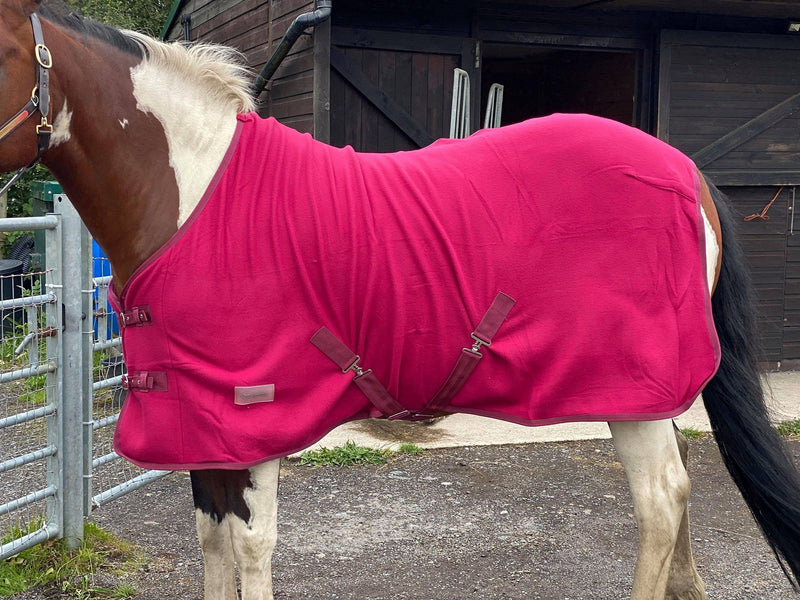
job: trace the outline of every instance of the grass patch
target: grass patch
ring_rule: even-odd
[[[60,589],[64,597],[80,600],[99,599],[123,600],[135,596],[137,590],[123,583],[112,588],[97,586],[95,577],[100,567],[121,573],[136,571],[143,562],[143,558],[138,555],[131,544],[117,539],[94,523],[87,522],[84,529],[84,541],[78,549],[71,551],[67,550],[63,540],[55,540],[38,545],[0,563],[0,597],[7,597],[31,588],[50,585]],[[15,531],[2,542],[8,542],[27,533],[35,531],[43,525],[40,521],[31,524],[26,531]]]
[[[686,439],[691,440],[695,440],[703,438],[706,435],[705,432],[691,428],[684,428],[680,430]]]
[[[318,450],[306,451],[301,454],[300,465],[321,466],[351,466],[373,464],[384,464],[392,453],[390,450],[369,448],[357,445],[349,440],[345,445],[332,448],[323,447]]]
[[[788,420],[782,422],[776,426],[776,430],[781,436],[792,437],[800,437],[800,419],[795,419],[793,420]]]
[[[364,465],[385,464],[389,458],[396,454],[402,454],[419,455],[425,451],[413,443],[403,443],[396,452],[388,449],[377,449],[360,446],[349,440],[342,446],[331,448],[323,447],[317,450],[309,450],[302,453],[299,460],[301,465],[321,467],[326,466],[335,466],[339,467]]]
[[[412,443],[403,443],[399,446],[398,453],[403,454],[418,455],[424,453],[424,449]]]

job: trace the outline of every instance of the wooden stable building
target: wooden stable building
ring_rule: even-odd
[[[587,112],[619,120],[650,132],[687,153],[734,200],[760,302],[765,361],[772,367],[800,368],[800,215],[800,199],[795,203],[796,188],[800,183],[800,4],[791,0],[476,0],[333,0],[332,16],[298,41],[261,97],[261,112],[329,143],[365,151],[387,152],[421,147],[449,133],[454,67],[460,67],[470,75],[472,131],[481,123],[489,85],[504,84],[503,124],[557,112]],[[254,68],[261,68],[295,17],[316,8],[311,0],[177,0],[164,29],[164,38],[213,41],[239,47]],[[748,215],[759,215],[775,199],[764,216],[745,220]]]

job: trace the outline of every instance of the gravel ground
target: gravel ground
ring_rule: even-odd
[[[276,600],[313,600],[342,599],[376,600],[535,599],[619,599],[629,595],[636,548],[636,530],[624,475],[609,440],[432,450],[418,456],[399,456],[383,466],[336,469],[304,467],[293,461],[284,461],[280,491],[279,541],[274,560]],[[706,438],[691,442],[690,471],[694,484],[691,502],[694,552],[710,598],[730,600],[787,600],[795,596],[725,472],[713,440]],[[139,546],[151,558],[133,583],[141,600],[165,599],[193,600],[202,598],[202,561],[195,537],[188,474],[176,473],[95,512],[95,518],[106,528]],[[35,600],[64,597],[51,589],[17,594],[16,600]],[[111,584],[116,576],[102,572],[97,581]],[[800,459],[800,441],[790,442],[795,457]]]

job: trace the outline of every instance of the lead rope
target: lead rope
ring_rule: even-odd
[[[766,221],[771,220],[767,213],[770,209],[783,190],[785,186],[781,186],[773,197],[760,213],[752,214],[744,218],[744,221],[752,221],[756,219]]]

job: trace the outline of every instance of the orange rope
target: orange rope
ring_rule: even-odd
[[[751,221],[757,219],[768,221],[770,218],[767,213],[780,194],[783,190],[785,186],[781,186],[773,197],[760,213],[756,214],[752,214],[744,218],[744,221]]]

